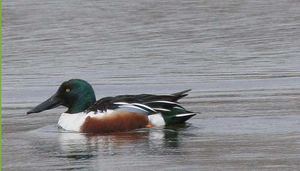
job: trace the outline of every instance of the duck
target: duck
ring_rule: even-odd
[[[58,121],[58,127],[64,130],[85,133],[108,133],[129,131],[142,128],[162,127],[165,126],[185,123],[189,119],[197,114],[197,113],[186,110],[178,101],[178,100],[188,95],[190,89],[175,93],[166,95],[143,94],[131,95],[121,95],[102,98],[96,101],[96,98],[93,87],[86,81],[81,79],[71,79],[61,84],[55,94],[43,102],[28,111],[27,114],[38,113],[55,108],[59,106],[65,106],[68,110],[61,114]]]

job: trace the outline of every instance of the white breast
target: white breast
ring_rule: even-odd
[[[83,124],[87,116],[87,114],[82,112],[81,113],[71,114],[66,113],[62,113],[60,117],[58,122],[58,126],[66,130],[72,131],[76,131],[79,132],[80,130],[81,125]]]

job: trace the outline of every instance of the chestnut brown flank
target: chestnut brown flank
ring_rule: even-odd
[[[81,127],[81,132],[86,133],[105,133],[116,132],[127,131],[139,128],[143,128],[146,127],[149,121],[147,116],[135,113],[125,112],[120,112],[111,115],[99,118],[95,117],[87,117],[84,123]]]

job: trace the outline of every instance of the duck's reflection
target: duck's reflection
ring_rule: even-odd
[[[58,137],[61,153],[60,157],[70,158],[75,159],[87,159],[98,156],[126,155],[139,154],[163,154],[164,152],[168,152],[168,154],[173,151],[178,152],[178,148],[180,148],[180,133],[185,130],[189,126],[184,124],[185,125],[178,125],[170,127],[162,128],[141,129],[129,132],[125,132],[109,134],[100,135],[90,134],[84,134],[65,132],[60,132]]]

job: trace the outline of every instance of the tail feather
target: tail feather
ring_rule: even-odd
[[[179,92],[171,94],[173,97],[174,95],[174,101],[176,101],[188,95],[187,92],[191,91],[191,89],[189,89]]]
[[[198,113],[182,113],[184,114],[179,114],[175,115],[170,118],[169,119],[169,123],[168,121],[169,126],[171,124],[180,124],[185,122],[189,119],[197,114]]]

